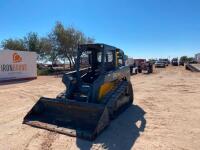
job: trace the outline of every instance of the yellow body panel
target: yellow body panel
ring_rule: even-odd
[[[116,52],[115,56],[116,54],[116,62],[115,60],[116,64],[115,65],[117,68],[118,64],[118,52]]]
[[[112,82],[107,82],[109,83],[105,83],[100,87],[99,94],[99,100],[105,96],[114,86],[114,83]]]

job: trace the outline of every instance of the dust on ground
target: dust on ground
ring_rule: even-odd
[[[200,74],[191,72],[184,69],[184,67],[174,67],[170,66],[164,69],[156,69],[154,73],[149,75],[142,74],[130,77],[133,84],[135,97],[134,104],[130,107],[117,118],[110,125],[95,141],[91,142],[71,137],[24,125],[22,123],[23,118],[30,109],[41,96],[52,97],[52,98],[65,89],[64,85],[61,82],[61,78],[52,76],[37,77],[39,78],[37,80],[0,85],[0,150],[7,150],[9,149],[14,150],[18,149],[33,150],[52,150],[61,149],[66,150],[83,149],[91,149],[95,150],[100,149],[121,149],[125,150],[132,149],[139,150],[172,149],[185,150],[189,149],[198,150],[200,147]]]

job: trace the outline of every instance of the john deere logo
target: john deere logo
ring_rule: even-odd
[[[13,53],[13,63],[17,63],[22,62],[22,58],[19,54],[15,53]]]

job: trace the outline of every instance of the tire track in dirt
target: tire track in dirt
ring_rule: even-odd
[[[24,150],[29,150],[28,146],[29,148],[29,146],[32,142],[32,141],[36,139],[40,136],[41,136],[40,133],[37,133],[31,137],[26,144]]]
[[[39,132],[33,135],[26,143],[24,150],[36,149],[45,150],[52,150],[52,145],[55,140],[56,140],[57,136],[57,134],[53,132],[45,131],[41,131],[43,132]]]
[[[57,134],[53,132],[49,132],[48,130],[48,133],[44,135],[44,140],[41,145],[41,149],[44,150],[52,150],[52,147],[51,147],[53,143],[56,139],[57,138]]]

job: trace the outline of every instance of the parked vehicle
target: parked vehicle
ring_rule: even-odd
[[[165,63],[165,64],[167,67],[170,63],[171,62],[167,59],[160,59],[158,60],[164,63]]]
[[[134,59],[134,63],[136,64],[138,73],[142,73],[142,64],[146,62],[146,59]]]
[[[153,65],[148,61],[144,63],[143,62],[142,68],[142,72],[146,74],[153,73]]]
[[[138,67],[134,64],[130,66],[130,73],[131,75],[139,73],[138,72]]]
[[[156,68],[165,68],[166,66],[166,62],[158,60],[157,62],[156,60],[155,67]]]
[[[178,58],[173,58],[171,62],[172,66],[178,66]]]
[[[184,62],[180,60],[179,62],[179,66],[184,66]]]
[[[154,59],[149,59],[148,61],[152,64],[156,64],[154,63],[158,60]]]
[[[135,63],[133,58],[128,58],[126,61],[126,65],[129,66],[130,69],[130,73],[131,75],[139,73],[138,72],[138,67],[136,65],[136,63]]]

